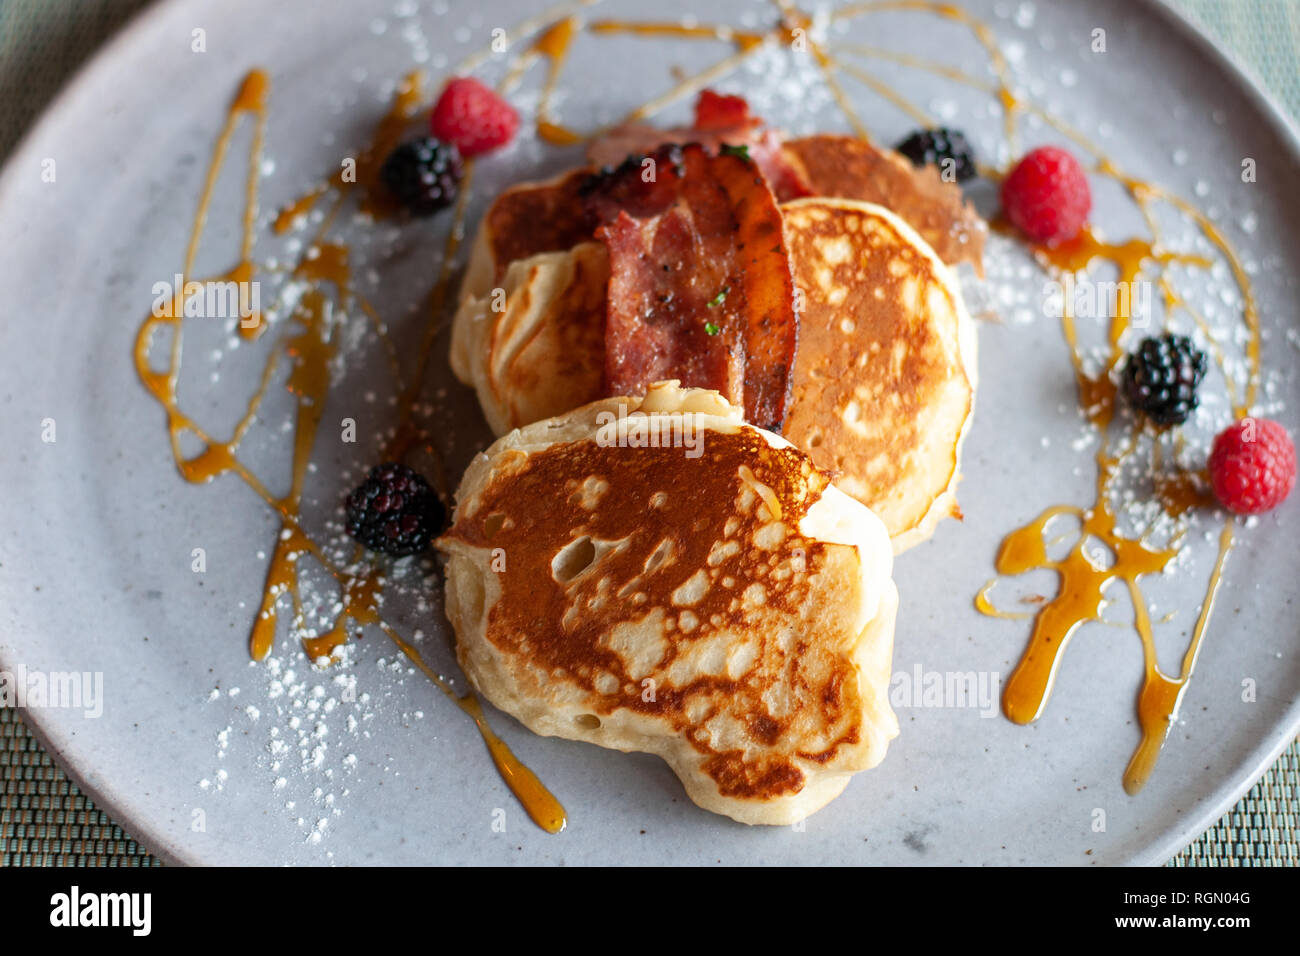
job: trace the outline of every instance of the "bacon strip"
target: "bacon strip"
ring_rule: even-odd
[[[586,192],[587,209],[600,224],[595,235],[609,247],[611,273],[606,324],[606,387],[610,394],[636,394],[655,381],[677,378],[686,386],[715,388],[744,410],[747,421],[779,430],[785,416],[798,333],[791,274],[777,201],[753,162],[732,152],[713,156],[700,144],[662,147],[649,157],[649,167],[634,160],[592,182]]]
[[[748,104],[742,97],[720,94],[706,89],[700,93],[695,106],[694,124],[690,127],[661,128],[641,123],[626,124],[607,133],[588,148],[588,160],[598,167],[616,166],[628,157],[645,155],[665,144],[699,143],[712,153],[720,153],[723,146],[744,147],[758,166],[778,200],[783,202],[813,194],[797,163],[792,163],[783,148],[783,138],[777,131],[766,127],[762,119],[751,114]]]

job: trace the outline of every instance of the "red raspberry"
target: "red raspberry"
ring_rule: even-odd
[[[1059,148],[1048,146],[1035,149],[1024,156],[1003,182],[1001,193],[1002,205],[1008,219],[1031,239],[1053,247],[1077,236],[1084,224],[1091,207],[1090,189],[1083,169],[1071,154]]]
[[[1297,467],[1295,448],[1285,428],[1276,422],[1260,418],[1244,418],[1230,426],[1216,437],[1209,458],[1208,466],[1212,488],[1220,503],[1230,511],[1240,514],[1256,514],[1273,509],[1286,498],[1295,483]]]
[[[516,111],[495,92],[476,79],[468,77],[453,78],[445,87],[431,113],[430,125],[433,136],[440,140],[454,144],[463,156],[470,157],[491,151],[509,143],[517,130],[519,120]]]

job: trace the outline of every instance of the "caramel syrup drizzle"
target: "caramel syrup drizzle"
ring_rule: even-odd
[[[530,49],[529,54],[545,57],[548,61],[548,71],[538,107],[536,128],[538,136],[545,141],[554,145],[573,145],[583,141],[580,135],[552,121],[552,102],[559,77],[579,24],[577,16],[570,16],[558,21],[544,31]]]
[[[1247,414],[1257,390],[1259,362],[1258,320],[1251,285],[1237,254],[1217,227],[1192,205],[1156,185],[1129,176],[1078,131],[1047,113],[1013,88],[1010,69],[991,27],[956,6],[925,0],[880,0],[847,6],[830,14],[833,23],[880,11],[918,11],[966,25],[987,54],[996,83],[972,77],[952,67],[904,54],[851,45],[835,48],[847,53],[892,60],[985,90],[1002,105],[1008,151],[1015,155],[1020,114],[1039,115],[1096,158],[1095,173],[1120,181],[1139,208],[1153,236],[1111,244],[1090,229],[1064,248],[1034,250],[1041,265],[1055,276],[1083,272],[1096,260],[1112,262],[1128,289],[1148,267],[1157,267],[1167,314],[1182,307],[1208,338],[1238,416]],[[1055,505],[1005,539],[995,563],[1000,574],[1018,574],[1036,568],[1053,568],[1061,579],[1057,595],[1034,614],[999,611],[991,600],[992,580],[975,597],[978,610],[996,617],[1034,618],[1030,642],[1004,693],[1004,712],[1014,721],[1026,723],[1041,715],[1069,638],[1087,621],[1102,621],[1106,589],[1114,580],[1124,580],[1135,607],[1135,626],[1144,647],[1144,677],[1137,708],[1143,737],[1123,777],[1127,792],[1138,792],[1151,773],[1192,672],[1232,540],[1232,523],[1226,521],[1220,535],[1220,550],[1182,670],[1175,679],[1159,670],[1148,608],[1141,594],[1141,576],[1163,570],[1178,553],[1178,541],[1164,549],[1117,533],[1107,486],[1136,443],[1130,442],[1118,454],[1097,453],[1097,497],[1090,507]],[[767,42],[791,44],[801,37],[852,129],[863,138],[871,138],[836,76],[849,75],[923,125],[937,125],[928,113],[859,66],[844,61],[812,36],[813,21],[785,0],[777,0],[781,22],[767,34],[739,34],[724,26],[596,21],[589,31],[733,41],[738,52],[622,118],[621,123],[640,120],[725,74]],[[1243,319],[1249,331],[1247,382],[1235,383],[1220,346],[1206,322],[1177,293],[1165,267],[1174,262],[1208,269],[1208,259],[1163,248],[1151,205],[1159,200],[1170,204],[1192,220],[1228,262],[1245,301]],[[1102,371],[1088,374],[1077,338],[1074,314],[1068,302],[1061,318],[1083,410],[1093,424],[1106,431],[1114,418],[1116,392],[1113,376],[1125,354],[1120,344],[1132,321],[1127,304],[1121,303],[1109,325],[1109,357]],[[584,138],[548,121],[546,108],[575,30],[571,19],[545,32],[529,53],[551,59],[537,135],[548,141],[567,145]],[[1154,493],[1174,519],[1209,502],[1200,475],[1157,468]],[[1043,539],[1048,525],[1057,514],[1076,514],[1082,525],[1077,545],[1060,561],[1048,560]],[[1100,542],[1109,550],[1109,563],[1088,550],[1090,542]],[[999,179],[1005,171],[983,168],[982,173]]]
[[[188,280],[182,284],[169,308],[145,318],[135,335],[134,362],[143,385],[166,412],[174,460],[184,480],[202,484],[228,472],[238,475],[281,517],[281,528],[269,563],[262,601],[250,635],[250,656],[260,661],[270,652],[276,632],[279,601],[289,594],[297,627],[304,621],[300,588],[302,559],[309,554],[339,581],[343,606],[329,632],[303,640],[304,650],[314,662],[329,656],[348,639],[348,624],[379,626],[395,645],[473,720],[498,771],[531,818],[548,833],[560,832],[567,822],[562,805],[489,727],[475,696],[457,694],[378,613],[385,578],[378,568],[355,574],[335,564],[299,524],[302,490],[330,384],[329,363],[335,352],[333,310],[322,286],[331,285],[346,308],[360,302],[352,291],[347,247],[317,238],[294,269],[294,276],[310,284],[291,316],[296,328],[270,353],[258,385],[230,439],[219,442],[180,409],[177,397],[182,351],[182,330]],[[242,116],[252,116],[255,126],[250,152],[240,263],[228,274],[207,281],[251,280],[258,183],[270,82],[265,71],[250,71],[233,102],[216,143],[185,258],[183,277],[190,277],[216,180],[228,154],[230,141]],[[290,489],[279,498],[238,458],[238,448],[260,405],[283,354],[293,364],[286,385],[297,401]],[[382,144],[400,135],[399,118],[410,118],[416,85],[408,81],[401,88],[393,110],[380,125],[374,144],[358,164],[358,183],[373,172],[373,156],[383,156]],[[157,370],[150,364],[154,335],[165,327],[172,337],[165,370]],[[285,229],[327,191],[322,187],[292,205]],[[187,459],[181,452],[181,437],[188,433],[203,443],[203,451]],[[419,370],[422,378],[433,336],[428,335]],[[409,406],[414,396],[409,386],[402,391]],[[361,309],[374,320],[374,309],[364,304]]]
[[[1102,619],[1106,588],[1114,581],[1123,581],[1133,601],[1135,626],[1144,650],[1144,674],[1137,705],[1141,739],[1122,777],[1126,792],[1137,794],[1149,778],[1191,678],[1233,539],[1233,519],[1225,519],[1219,537],[1219,550],[1192,637],[1177,676],[1167,675],[1159,668],[1149,611],[1139,586],[1142,576],[1164,570],[1178,553],[1186,524],[1167,548],[1118,534],[1108,492],[1116,471],[1138,445],[1129,435],[1118,452],[1098,451],[1096,500],[1088,507],[1061,505],[1046,508],[1035,520],[1007,535],[997,555],[996,570],[1006,576],[1044,568],[1058,573],[1058,593],[1033,615],[999,610],[991,599],[992,580],[974,598],[979,612],[1001,618],[1034,618],[1029,643],[1003,692],[1003,712],[1016,723],[1030,723],[1042,714],[1069,640],[1082,624]],[[843,53],[894,62],[943,76],[993,95],[1003,107],[1009,151],[1016,152],[1017,115],[1028,112],[1048,122],[1094,157],[1094,172],[1121,183],[1142,214],[1152,237],[1109,243],[1088,228],[1077,240],[1055,249],[1036,248],[1036,259],[1050,275],[1080,274],[1098,259],[1115,265],[1121,285],[1127,287],[1154,266],[1167,315],[1182,308],[1202,330],[1222,373],[1236,418],[1246,416],[1255,402],[1259,379],[1259,323],[1252,286],[1238,254],[1212,220],[1185,200],[1157,185],[1127,175],[1093,143],[1013,90],[1008,66],[989,27],[958,8],[925,0],[887,0],[853,5],[833,13],[833,19],[846,19],[878,10],[921,11],[966,24],[987,52],[997,83],[977,78],[947,65],[888,50],[848,44],[835,48]],[[1164,201],[1193,222],[1227,262],[1243,297],[1242,319],[1248,331],[1246,381],[1237,381],[1209,324],[1181,297],[1165,267],[1173,262],[1209,269],[1209,259],[1164,249],[1152,206]],[[1121,341],[1131,325],[1130,305],[1122,299],[1109,321],[1109,356],[1100,372],[1088,374],[1078,343],[1072,304],[1067,300],[1061,322],[1076,377],[1080,405],[1089,420],[1105,433],[1114,418],[1116,396],[1115,375],[1124,356]],[[1168,515],[1179,521],[1192,509],[1212,504],[1202,473],[1163,469],[1160,439],[1153,439],[1154,493]],[[1053,517],[1071,513],[1082,522],[1077,542],[1062,560],[1049,559],[1044,540]],[[825,71],[836,67],[884,96],[915,119],[929,117],[864,71],[823,52],[820,58]],[[1089,542],[1104,544],[1108,555],[1092,554]],[[1005,171],[980,169],[985,174],[1000,179]]]
[[[400,391],[398,427],[386,456],[400,458],[419,443],[435,454],[444,497],[450,490],[427,434],[414,419],[414,407],[443,318],[447,291],[461,240],[474,163],[469,162],[434,292],[414,378],[403,386],[395,349],[373,307],[351,291],[346,247],[322,241],[349,191],[363,186],[362,210],[378,218],[392,212],[372,186],[379,165],[426,103],[421,74],[411,73],[401,83],[393,106],[358,161],[354,180],[336,174],[281,210],[271,226],[279,234],[295,228],[320,199],[332,194],[334,199],[297,274],[318,285],[302,298],[293,316],[300,330],[283,343],[283,352],[296,364],[289,383],[298,400],[291,492],[275,498],[236,454],[278,366],[279,350],[272,351],[247,411],[227,441],[217,441],[181,410],[176,401],[185,295],[180,289],[168,313],[145,318],[136,337],[135,362],[141,381],[166,412],[174,459],[186,481],[203,482],[230,471],[246,482],[283,519],[249,646],[255,659],[270,653],[280,597],[291,594],[296,624],[303,622],[297,560],[308,553],[340,581],[344,607],[330,631],[302,643],[314,661],[330,655],[348,639],[347,623],[376,626],[475,722],[500,773],[535,822],[550,833],[565,827],[564,808],[489,728],[474,695],[459,696],[378,613],[385,579],[375,569],[356,575],[336,566],[298,524],[301,489],[326,393],[333,331],[319,283],[327,282],[371,319],[387,351]],[[811,36],[812,20],[784,0],[777,0],[781,21],[767,33],[742,32],[727,26],[580,20],[575,12],[597,0],[560,4],[521,23],[507,34],[508,43],[539,34],[511,66],[500,90],[510,92],[532,64],[543,58],[549,63],[536,118],[537,136],[554,145],[572,145],[598,136],[617,124],[643,120],[723,77],[768,43],[794,44],[798,28],[851,127],[870,139],[834,74],[850,75],[915,119],[933,125],[927,113],[858,66],[843,62]],[[1059,505],[1007,538],[998,559],[999,570],[1052,566],[1066,579],[1101,589],[1104,576],[1124,578],[1135,598],[1148,668],[1138,706],[1145,737],[1124,779],[1135,791],[1149,773],[1193,667],[1231,538],[1231,523],[1224,525],[1218,562],[1179,680],[1160,674],[1137,579],[1175,554],[1116,536],[1104,485],[1121,459],[1098,455],[1098,502],[1088,510]],[[583,30],[593,35],[628,33],[651,37],[722,40],[734,44],[737,51],[634,110],[612,125],[583,135],[558,124],[552,114],[553,97],[574,38]],[[843,52],[899,62],[988,91],[1003,105],[1008,142],[1014,150],[1017,113],[1033,112],[1101,158],[1095,171],[1124,181],[1157,236],[1146,203],[1166,200],[1195,221],[1227,259],[1245,296],[1252,374],[1240,390],[1239,414],[1252,405],[1258,379],[1258,326],[1249,281],[1236,254],[1213,223],[1191,205],[1154,185],[1128,179],[1082,136],[1013,91],[1008,67],[990,28],[955,6],[921,0],[853,4],[832,14],[833,22],[880,10],[922,11],[967,24],[987,53],[998,82],[990,83],[948,66],[889,51],[845,44]],[[267,75],[254,69],[234,100],[216,145],[186,255],[184,274],[190,275],[215,181],[239,116],[250,113],[255,121],[240,260],[231,272],[208,281],[250,280],[258,165],[266,123]],[[1085,620],[1095,620],[1106,602],[1074,596],[1065,588],[1035,616],[1035,632],[1050,652],[1044,657],[1033,637],[1021,668],[1027,676],[1012,680],[1026,691],[1003,700],[1009,717],[1042,710],[1067,637]],[[1128,271],[1149,262],[1189,261],[1140,239],[1113,247],[1090,235],[1069,253],[1039,251],[1053,269],[1081,269],[1095,258],[1109,258]],[[1059,563],[1039,554],[1046,525],[1054,513],[1077,513],[1090,533],[1111,547],[1117,558],[1107,573],[1099,570],[1081,544]],[[1115,395],[1107,376],[1085,376],[1068,314],[1063,323],[1086,408],[1099,424],[1108,423]],[[1173,514],[1200,503],[1196,484],[1174,475],[1159,493]],[[165,326],[172,334],[167,370],[155,371],[149,362],[154,333]],[[1210,338],[1221,366],[1226,365],[1205,321],[1189,309],[1162,274],[1167,308],[1186,308]],[[1065,607],[1093,606],[1052,642],[1043,620],[1070,621]],[[990,600],[991,581],[975,599],[980,611],[1002,617],[1029,616],[999,611]],[[200,455],[182,457],[179,436],[188,432],[205,444]],[[487,50],[467,57],[452,73],[469,74],[491,56]],[[266,322],[259,316],[239,333],[251,340],[266,332]],[[1111,332],[1115,348],[1127,320],[1116,319]]]
[[[355,574],[335,564],[300,524],[301,494],[329,388],[329,362],[335,353],[333,308],[321,285],[332,284],[345,314],[355,307],[370,318],[386,350],[399,388],[399,421],[384,458],[400,459],[421,442],[434,456],[444,497],[450,496],[445,471],[425,432],[415,421],[414,409],[442,323],[473,176],[473,162],[468,160],[452,228],[445,248],[412,381],[403,387],[395,350],[374,308],[352,290],[348,247],[323,240],[347,195],[361,186],[360,210],[378,219],[394,211],[374,185],[384,158],[401,140],[427,101],[421,74],[413,72],[402,80],[391,108],[378,125],[367,148],[357,157],[354,177],[340,171],[278,211],[271,231],[281,235],[297,227],[321,199],[333,195],[333,202],[293,275],[310,284],[291,315],[299,329],[272,349],[246,411],[229,440],[219,442],[182,411],[177,400],[186,282],[163,315],[146,317],[137,333],[133,358],[142,383],[165,410],[175,463],[185,480],[202,484],[230,471],[245,481],[282,520],[269,563],[263,595],[250,635],[250,655],[258,661],[269,655],[277,632],[280,600],[289,595],[296,629],[305,623],[300,586],[303,555],[310,555],[339,581],[343,605],[330,630],[301,642],[311,660],[329,659],[349,638],[349,625],[377,627],[474,721],[501,776],[536,824],[554,834],[567,824],[562,805],[491,729],[475,696],[457,694],[378,612],[385,581],[378,568]],[[183,274],[190,277],[214,187],[240,118],[251,115],[256,126],[250,151],[240,260],[229,273],[199,282],[252,282],[259,163],[264,141],[270,80],[263,70],[251,70],[231,105],[216,144],[187,249]],[[237,455],[239,445],[255,418],[283,354],[294,364],[285,387],[297,398],[290,491],[276,498]],[[544,140],[563,145],[584,139],[549,120],[551,100],[579,22],[572,11],[591,2],[581,0],[524,22],[508,35],[512,39],[546,28],[510,71],[503,87],[512,87],[535,58],[544,57],[551,63],[538,110],[538,133]],[[626,119],[644,117],[727,73],[762,39],[717,28],[717,33],[736,42],[742,53],[680,84],[678,88],[635,111]],[[167,370],[158,372],[150,365],[154,334],[165,326],[172,335]],[[241,338],[256,339],[268,329],[260,314],[239,327]],[[188,433],[203,443],[203,451],[188,459],[181,453],[180,438]],[[469,57],[456,72],[468,73],[485,55]],[[671,33],[666,27],[649,26],[644,32],[653,35]],[[594,32],[615,32],[608,22]]]

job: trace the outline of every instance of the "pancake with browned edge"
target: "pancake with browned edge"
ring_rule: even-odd
[[[510,433],[473,461],[458,491],[454,523],[437,545],[446,554],[447,614],[456,630],[459,662],[479,692],[537,733],[659,755],[670,764],[697,805],[748,824],[786,824],[805,818],[839,794],[853,773],[877,765],[898,728],[887,699],[896,598],[888,533],[871,511],[837,490],[810,458],[780,438],[744,423],[741,412],[713,392],[660,383],[641,397],[603,400]]]
[[[879,149],[864,139],[841,135],[823,134],[784,142],[785,157],[807,184],[811,195],[851,199],[884,206],[905,221],[932,247],[942,261],[952,266],[966,261],[982,274],[982,252],[988,229],[956,182],[944,181],[936,165],[916,167],[896,151]]]
[[[837,486],[869,506],[888,526],[897,553],[928,537],[941,517],[959,513],[956,501],[960,449],[972,414],[976,382],[975,329],[948,269],[908,224],[881,207],[849,200],[814,198],[782,205],[796,286],[803,294],[799,349],[794,367],[792,400],[783,435],[836,475]]]
[[[975,331],[950,272],[912,228],[884,208],[848,200],[808,199],[782,205],[786,242],[802,308],[790,403],[783,434],[836,474],[839,487],[876,510],[890,532],[897,553],[928,537],[941,517],[958,513],[955,496],[961,443],[970,419],[976,383]],[[599,397],[604,358],[601,304],[605,279],[597,265],[600,245],[586,242],[569,253],[544,253],[511,266],[503,309],[494,311],[489,297],[467,299],[456,316],[452,355],[457,376],[476,387],[487,418],[497,435]]]
[[[453,322],[451,365],[458,377],[474,387],[488,423],[496,434],[563,412],[603,396],[604,332],[609,263],[604,244],[586,241],[564,252],[545,252],[511,263],[497,292],[490,290],[481,298],[469,297],[461,306]]]

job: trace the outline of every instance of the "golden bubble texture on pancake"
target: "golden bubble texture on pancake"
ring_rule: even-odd
[[[940,517],[955,513],[960,448],[972,413],[976,380],[974,328],[947,267],[906,223],[882,207],[846,200],[814,198],[783,204],[794,279],[803,299],[791,408],[783,435],[834,474],[837,486],[869,506],[888,526],[896,553],[927,537]]]
[[[952,266],[965,261],[982,272],[982,252],[988,229],[956,182],[943,181],[937,166],[914,167],[905,157],[893,151],[881,149],[860,138],[828,133],[788,141],[782,146],[786,157],[805,179],[814,196],[845,198],[884,206],[904,220],[932,247],[942,261]]]
[[[855,200],[812,198],[782,205],[783,227],[802,310],[790,404],[783,434],[837,475],[838,486],[876,510],[890,532],[897,553],[927,538],[941,518],[958,513],[955,495],[961,444],[971,417],[976,383],[975,331],[951,272],[919,233],[889,209]],[[549,183],[516,187],[504,195],[476,241],[453,330],[451,364],[459,379],[475,387],[486,417],[498,435],[603,395],[604,313],[608,266],[599,243],[585,242],[566,252],[545,252],[511,264],[504,278],[505,302],[496,309],[488,283],[498,266],[492,250],[502,245],[491,237],[508,222],[526,232],[529,224],[506,213],[538,204],[529,191],[564,191],[566,176]],[[860,159],[826,187],[865,189],[882,176],[896,187],[892,198],[907,205],[902,174],[888,158]],[[963,232],[954,218],[965,214],[958,189],[956,200],[943,191],[940,203],[923,206],[928,223],[945,236]],[[828,142],[858,156],[859,141],[830,136]]]
[[[747,425],[715,392],[654,385],[644,398],[607,399],[511,433],[474,461],[462,484],[453,525],[438,543],[447,561],[447,613],[456,630],[459,661],[480,692],[536,732],[658,754],[674,768],[695,803],[743,822],[777,824],[803,819],[840,793],[852,773],[878,764],[898,726],[886,699],[897,596],[887,533],[872,512],[836,490],[809,458],[779,438]],[[697,453],[670,438],[688,431],[700,438]]]

